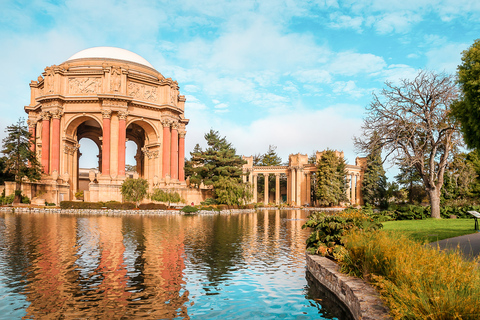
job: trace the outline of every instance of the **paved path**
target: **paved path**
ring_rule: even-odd
[[[432,246],[437,247],[437,246],[441,249],[455,249],[458,247],[466,258],[472,259],[480,255],[480,231],[475,233],[461,236],[442,240],[435,242],[431,243]]]

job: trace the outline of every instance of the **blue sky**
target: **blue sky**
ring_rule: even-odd
[[[0,68],[2,72],[0,83],[0,138],[4,137],[4,128],[24,115],[23,107],[29,103],[29,82],[37,78],[47,66],[61,63],[80,50],[96,46],[114,46],[130,50],[144,57],[161,73],[178,81],[181,93],[187,96],[185,115],[191,120],[187,128],[186,144],[187,156],[197,142],[205,146],[203,135],[212,128],[232,142],[239,154],[249,155],[266,152],[269,144],[276,145],[279,154],[286,162],[290,153],[311,153],[315,150],[334,149],[343,150],[349,163],[353,164],[356,156],[351,138],[359,133],[365,108],[371,100],[372,92],[380,90],[385,82],[411,77],[421,68],[454,73],[461,60],[461,53],[480,37],[480,1],[449,0],[441,1],[418,0],[320,1],[221,1],[215,0],[157,1],[123,0],[20,1],[0,0]]]

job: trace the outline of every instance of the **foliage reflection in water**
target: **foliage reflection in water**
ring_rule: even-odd
[[[128,319],[139,318],[156,319],[175,318],[210,319],[301,318],[342,319],[346,317],[343,311],[318,293],[307,283],[305,271],[305,240],[309,232],[301,229],[308,213],[301,211],[277,211],[225,215],[201,215],[123,216],[119,217],[45,214],[24,214],[0,213],[0,317],[15,318],[83,318]]]

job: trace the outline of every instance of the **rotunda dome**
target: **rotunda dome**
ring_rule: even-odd
[[[65,61],[69,61],[79,59],[86,59],[90,58],[101,59],[111,59],[128,61],[140,64],[154,69],[154,67],[145,59],[139,55],[135,53],[125,49],[114,47],[93,47],[78,52],[73,55]]]

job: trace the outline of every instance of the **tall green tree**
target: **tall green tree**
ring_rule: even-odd
[[[480,62],[480,39],[477,39],[469,49],[462,52],[462,64],[458,66],[458,81],[462,94],[459,100],[452,107],[452,113],[455,118],[459,120],[464,139],[469,148],[480,149]]]
[[[135,202],[137,209],[140,202],[147,196],[148,188],[148,181],[144,179],[140,178],[135,179],[133,178],[127,178],[123,183],[121,187],[121,193],[124,199],[128,201],[131,201]]]
[[[362,184],[362,193],[363,199],[365,204],[374,205],[384,205],[386,202],[387,180],[383,166],[383,163],[381,155],[381,149],[378,148],[373,150],[368,154],[367,159],[367,166],[365,170],[364,177]]]
[[[199,147],[191,153],[191,163],[187,172],[190,174],[190,181],[198,186],[202,183],[207,186],[213,186],[214,195],[218,203],[233,204],[240,204],[250,197],[249,186],[242,181],[243,173],[242,165],[246,163],[240,156],[236,154],[236,149],[226,139],[226,137],[221,137],[218,131],[211,130],[204,136],[208,146],[203,152]],[[238,192],[241,188],[245,192]]]
[[[26,178],[30,181],[38,181],[41,177],[41,166],[35,154],[31,147],[33,138],[26,125],[23,119],[19,119],[17,123],[6,127],[7,136],[3,140],[3,148],[2,152],[5,156],[4,168],[4,172],[15,176],[16,187],[14,203],[21,203],[21,184],[24,178]]]
[[[344,201],[348,200],[346,193],[347,182],[346,177],[347,174],[346,169],[346,164],[344,159],[336,156],[335,152],[327,149],[317,163],[317,177],[316,194],[318,202],[321,205],[328,206],[337,205]]]

